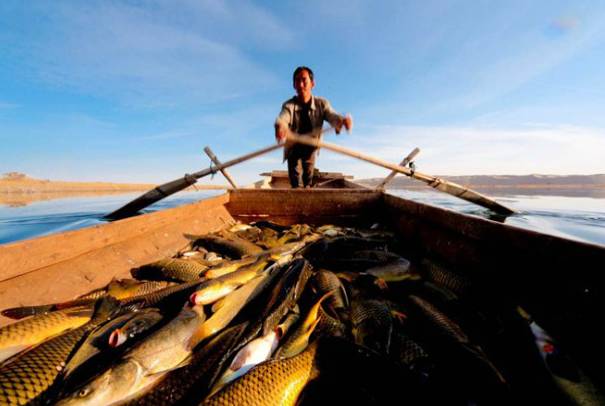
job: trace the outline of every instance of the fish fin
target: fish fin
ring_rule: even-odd
[[[350,302],[348,296],[348,295],[344,286],[340,282],[340,289],[342,293],[345,303],[346,307],[348,307],[350,306]]]
[[[55,310],[55,304],[50,305],[26,306],[5,309],[0,312],[3,316],[13,319],[20,319],[31,316],[42,314],[50,311]]]
[[[160,374],[164,374],[181,368],[186,366],[190,364],[192,360],[192,356],[189,356],[183,360],[178,364],[169,368],[158,370],[150,370],[144,375],[148,377]]]
[[[325,294],[313,305],[308,314],[306,319],[304,321],[304,327],[308,330],[312,331],[315,327],[320,318],[319,313],[319,308],[322,302],[330,296],[334,295],[337,289],[330,291]]]
[[[237,353],[228,369],[234,371],[236,371],[240,369],[244,364],[245,359],[244,352],[243,350],[247,349],[245,347]]]
[[[195,235],[187,233],[183,233],[183,237],[193,242],[197,240],[202,237],[199,235]]]
[[[120,301],[112,296],[108,295],[99,299],[95,302],[93,314],[92,318],[95,322],[99,322],[105,319],[108,319],[115,315],[120,309]]]

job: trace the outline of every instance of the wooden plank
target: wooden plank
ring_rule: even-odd
[[[290,189],[286,190],[258,189],[241,189],[230,192],[230,198],[226,208],[235,216],[296,216],[300,219],[308,218],[319,215],[326,216],[362,216],[378,204],[381,193],[367,189],[358,189],[354,190],[344,189]]]
[[[381,211],[412,248],[416,255],[434,257],[446,262],[463,274],[471,277],[476,291],[484,295],[492,295],[492,300],[503,304],[510,303],[520,304],[533,318],[567,349],[593,379],[601,380],[605,371],[605,365],[597,360],[605,359],[605,350],[601,344],[605,339],[605,249],[601,246],[557,237],[413,202],[393,196],[384,195],[384,207]]]
[[[221,206],[228,201],[228,195],[224,194],[195,204],[166,210],[78,230],[2,245],[0,245],[0,280],[6,280],[59,262],[66,261],[100,248],[122,241],[126,241],[138,235],[144,234],[169,225],[182,219],[189,219],[193,216],[201,216],[208,209],[215,206]]]
[[[120,239],[88,251],[64,261],[60,261],[13,278],[0,282],[0,309],[22,305],[34,305],[69,300],[78,295],[106,285],[113,278],[129,278],[131,268],[175,254],[178,250],[186,246],[189,242],[183,235],[184,233],[201,234],[218,230],[234,220],[222,204],[218,204],[206,201],[171,210],[174,214],[180,210],[188,215],[181,215],[174,221],[154,229],[140,228],[141,232],[126,239]],[[0,326],[11,321],[0,316]],[[152,216],[158,213],[153,213],[139,217]]]

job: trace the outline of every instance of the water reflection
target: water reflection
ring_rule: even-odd
[[[97,194],[91,196],[63,197],[54,199],[34,201],[22,206],[0,206],[0,244],[24,239],[67,231],[105,223],[103,216],[138,197],[140,192]],[[171,196],[149,207],[144,211],[149,212],[177,206],[224,193],[220,190],[207,190],[209,191],[184,192]]]
[[[503,218],[487,210],[450,195],[428,189],[423,191],[415,190],[387,190],[392,194],[409,199],[500,222],[557,236],[605,245],[605,199],[592,197],[548,196],[540,195],[500,195],[488,194],[495,200],[518,211],[516,214]]]
[[[497,201],[518,211],[520,213],[504,218],[490,211],[449,195],[428,189],[422,190],[388,190],[389,193],[409,199],[500,222],[563,237],[605,245],[605,198],[540,195],[506,194],[501,195],[485,193]],[[140,192],[118,194],[70,197],[64,197],[53,200],[42,200],[31,202],[24,206],[0,206],[0,244],[105,223],[103,216],[140,196]],[[206,190],[194,192],[181,192],[158,202],[147,208],[145,212],[155,211],[177,206],[221,194],[222,190]]]
[[[47,192],[25,193],[0,193],[0,205],[5,205],[11,207],[22,207],[37,202],[64,199],[70,199],[84,197],[98,197],[103,196],[132,194],[132,191],[105,191],[101,192],[89,191],[78,191],[76,192]]]

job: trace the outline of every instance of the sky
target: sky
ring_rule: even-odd
[[[58,180],[162,183],[211,165],[202,148],[208,145],[223,162],[274,143],[273,124],[283,102],[294,95],[291,76],[296,66],[307,65],[315,71],[315,94],[328,98],[337,111],[351,114],[355,123],[351,134],[327,134],[325,140],[396,164],[416,146],[422,150],[415,160],[417,171],[438,175],[539,174],[605,174],[605,3],[596,1],[516,0],[365,1],[361,0],[253,1],[184,0],[122,1],[34,1],[5,0],[0,3],[0,174],[15,170],[37,178]],[[388,170],[322,150],[316,163],[319,170],[342,172],[360,178],[387,176]],[[286,168],[279,150],[228,170],[240,185],[258,180],[260,172]],[[227,184],[218,174],[200,183]]]

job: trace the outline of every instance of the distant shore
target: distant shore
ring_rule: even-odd
[[[87,182],[57,181],[36,179],[20,173],[12,172],[3,175],[0,179],[0,193],[5,194],[31,194],[50,193],[54,194],[61,193],[75,193],[79,192],[88,193],[101,193],[105,192],[112,193],[123,193],[139,191],[146,191],[158,186],[154,184],[136,183]],[[190,190],[208,190],[225,189],[225,186],[205,185],[196,185]]]
[[[56,181],[35,179],[23,174],[15,172],[10,172],[0,177],[0,204],[11,206],[23,206],[38,201],[50,200],[73,197],[87,197],[148,191],[158,185],[153,184],[135,183],[89,182]],[[224,190],[227,186],[203,185],[195,184],[184,191],[209,190]]]

